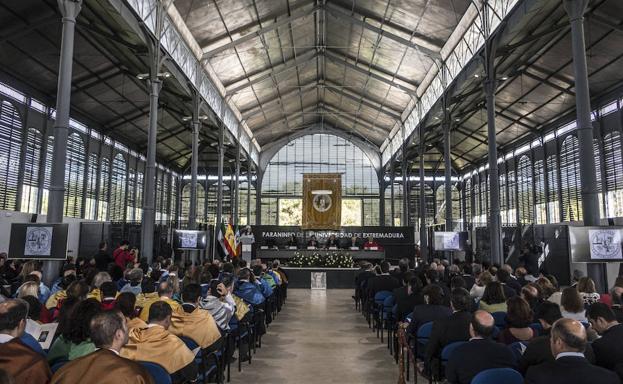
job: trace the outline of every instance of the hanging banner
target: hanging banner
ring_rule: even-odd
[[[319,229],[339,229],[341,224],[341,174],[337,173],[323,173],[319,174],[303,174],[303,203],[302,230]]]

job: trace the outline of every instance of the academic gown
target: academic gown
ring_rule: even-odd
[[[219,329],[212,315],[206,310],[200,308],[196,308],[191,312],[186,312],[183,307],[178,307],[173,313],[171,319],[171,325],[169,329],[171,333],[180,337],[187,337],[193,340],[203,349],[208,347],[218,340],[221,336]]]
[[[146,322],[148,321],[149,317],[149,312],[151,305],[157,301],[161,300],[166,302],[170,305],[172,310],[175,312],[176,309],[180,307],[180,304],[174,300],[166,297],[157,297],[150,301],[147,301],[143,303],[142,309],[140,313],[140,319]]]
[[[137,363],[128,359],[119,356],[112,351],[105,349],[100,349],[90,354],[75,360],[65,365],[54,374],[50,384],[96,383],[101,384],[153,384],[154,380],[144,367]]]
[[[51,371],[44,357],[30,348],[17,337],[5,343],[0,344],[0,369],[4,370],[15,379],[15,384],[46,384],[52,375]]]
[[[134,328],[129,331],[129,342],[121,349],[121,356],[136,361],[154,362],[162,366],[170,374],[177,372],[194,361],[195,357],[194,353],[188,349],[182,340],[173,334],[166,330],[161,326],[153,326],[145,328]]]

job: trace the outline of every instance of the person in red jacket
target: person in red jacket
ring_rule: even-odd
[[[375,249],[376,250],[381,250],[382,248],[374,239],[372,236],[368,237],[368,241],[364,244],[364,249],[367,250]]]
[[[129,242],[127,240],[123,240],[118,248],[113,252],[113,256],[115,263],[119,266],[124,270],[125,270],[127,263],[133,261],[135,256],[128,250],[129,246]]]

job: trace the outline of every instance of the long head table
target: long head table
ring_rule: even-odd
[[[295,253],[305,254],[311,255],[317,253],[323,255],[327,253],[339,252],[340,253],[349,253],[354,260],[381,260],[385,259],[385,252],[381,250],[328,250],[320,249],[314,250],[302,249],[298,250],[282,249],[261,249],[261,248],[257,250],[257,257],[264,259],[268,259],[272,260],[277,259],[289,259],[294,257]]]

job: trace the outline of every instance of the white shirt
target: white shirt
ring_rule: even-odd
[[[15,338],[14,337],[8,334],[0,333],[0,344],[3,344],[8,342]]]
[[[556,360],[563,357],[580,357],[584,358],[584,354],[579,352],[562,352],[556,356]]]

